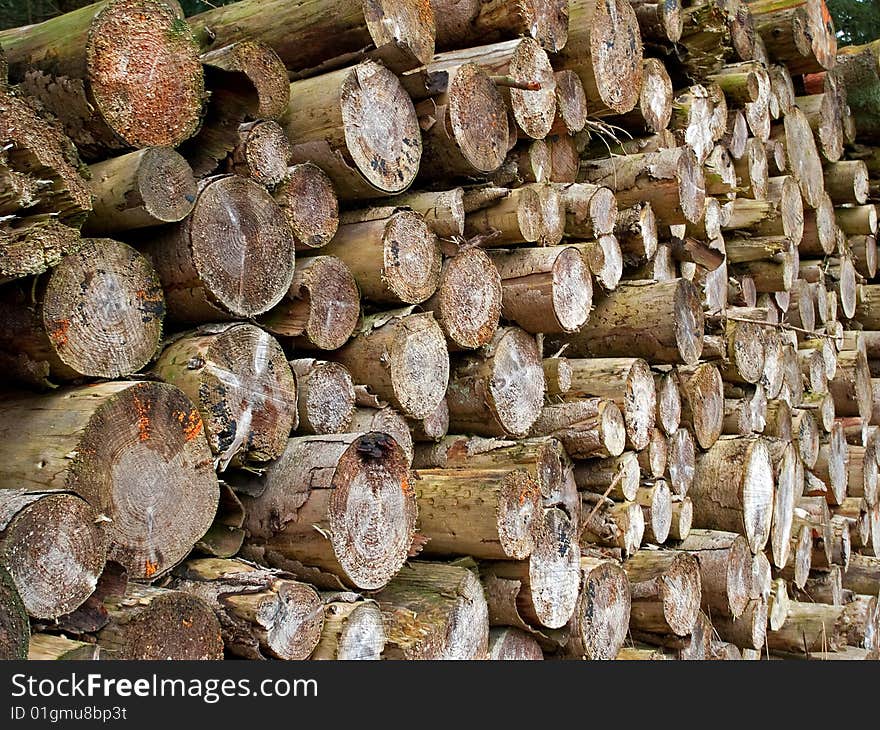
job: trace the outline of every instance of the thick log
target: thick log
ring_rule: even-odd
[[[130,584],[123,595],[114,595],[103,598],[103,607],[109,622],[95,635],[103,658],[122,660],[219,660],[223,658],[223,644],[220,625],[211,607],[206,601],[186,593],[143,585]]]
[[[755,27],[775,60],[786,65],[792,74],[814,73],[826,69],[835,68],[837,47],[833,23],[823,0],[757,0],[748,4],[754,20]]]
[[[621,455],[624,451],[626,438],[624,419],[622,413],[613,401],[597,398],[545,405],[529,431],[531,436],[552,436],[561,442],[571,457],[578,459],[586,459],[594,457],[613,457]]]
[[[466,568],[443,564],[415,561],[407,564],[384,589],[373,595],[380,607],[386,638],[382,659],[429,659],[470,660],[487,658],[489,627],[488,609],[479,580]]]
[[[835,220],[847,236],[875,236],[878,230],[878,223],[877,206],[873,204],[852,206],[835,209]]]
[[[10,375],[40,385],[53,381],[77,380],[86,377],[116,378],[126,376],[144,367],[154,356],[159,346],[165,309],[163,293],[157,276],[149,261],[129,246],[109,239],[87,239],[78,253],[63,258],[61,263],[34,284],[27,293],[22,290],[9,290],[7,298],[0,305],[0,346]]]
[[[52,619],[75,611],[93,592],[107,556],[107,536],[96,511],[82,499],[73,494],[61,491],[30,491],[18,488],[0,489],[0,560],[28,614],[36,618]]]
[[[324,618],[323,601],[310,585],[292,580],[281,572],[256,567],[241,560],[192,559],[177,568],[173,589],[201,598],[213,609],[220,624],[224,644],[227,651],[235,656],[247,659],[274,658],[288,660],[300,660],[308,658],[320,639]]]
[[[748,603],[752,581],[752,558],[745,538],[734,533],[700,529],[692,529],[689,534],[675,549],[684,550],[698,560],[702,590],[701,604],[704,611],[714,616],[727,616],[738,618],[745,610]]]
[[[256,37],[274,49],[283,62],[295,75],[304,76],[356,62],[364,58],[376,58],[400,71],[428,62],[433,57],[435,37],[434,15],[430,3],[425,0],[390,0],[376,4],[353,0],[337,3],[330,14],[320,2],[313,0],[293,6],[283,0],[246,0],[233,5],[217,7],[186,19],[198,40],[206,48],[217,48]]]
[[[463,469],[419,470],[418,479],[414,484],[419,510],[419,530],[427,539],[421,554],[433,556],[469,555],[480,559],[521,560],[528,558],[536,546],[543,523],[540,488],[524,469],[508,469]]]
[[[709,362],[692,368],[678,368],[677,372],[680,384],[680,392],[682,401],[681,422],[692,430],[695,438],[701,448],[708,449],[717,441],[722,432],[724,413],[724,391],[722,377],[717,367]]]
[[[200,412],[178,388],[162,383],[122,381],[54,392],[45,396],[18,396],[5,399],[0,410],[0,474],[8,484],[27,483],[31,489],[68,489],[82,496],[99,514],[109,518],[106,528],[109,538],[108,557],[124,566],[132,578],[157,578],[183,559],[211,524],[217,508],[219,491]],[[161,479],[162,489],[156,489],[156,480]]]
[[[310,659],[315,660],[379,660],[385,645],[385,632],[382,620],[382,614],[376,602],[369,599],[363,600],[355,593],[332,593],[325,596],[323,629],[318,643]]]
[[[629,625],[630,603],[630,589],[626,574],[617,562],[589,557],[581,557],[580,566],[582,581],[578,602],[569,625],[570,638],[565,648],[566,657],[589,660],[609,660],[615,658],[624,643]]]
[[[438,50],[461,48],[495,40],[528,36],[535,39],[548,51],[559,51],[565,46],[568,38],[569,19],[568,2],[564,0],[542,0],[514,5],[496,0],[431,0],[436,26],[436,43]]]
[[[568,359],[572,370],[571,388],[566,396],[571,399],[587,396],[596,396],[613,400],[623,414],[626,426],[628,449],[641,450],[648,446],[656,415],[656,394],[653,376],[646,362],[636,358],[597,358],[593,359]]]
[[[574,471],[575,482],[579,490],[608,497],[614,500],[630,502],[637,498],[641,475],[637,455],[629,450],[617,457],[579,461],[575,464]]]
[[[536,545],[528,560],[516,562],[502,561],[484,564],[483,576],[500,584],[497,594],[487,583],[486,593],[490,608],[490,621],[494,624],[513,624],[498,620],[498,614],[513,616],[518,615],[533,625],[556,630],[566,625],[575,611],[581,583],[580,555],[575,526],[563,510],[553,508],[544,511],[543,522]],[[515,586],[517,591],[506,590]]]
[[[186,160],[171,148],[150,147],[90,166],[90,183],[93,199],[93,210],[83,226],[85,231],[93,235],[100,235],[180,221],[190,213],[193,207],[197,190],[192,170]]]
[[[743,613],[736,619],[723,616],[713,617],[713,625],[721,638],[743,648],[761,650],[764,646],[767,631],[768,615],[768,602],[762,598],[750,599]]]
[[[450,70],[441,72],[430,78],[430,87],[418,76],[422,84],[416,96],[420,97],[431,91],[435,95],[420,102],[417,110],[424,148],[420,174],[424,180],[447,179],[451,177],[472,176],[497,170],[503,163],[508,151],[511,132],[503,98],[498,88],[488,74],[474,64],[467,63]]]
[[[589,319],[593,292],[592,277],[585,258],[576,247],[554,246],[538,248],[521,248],[516,250],[491,252],[491,259],[501,278],[502,294],[502,312],[504,317],[531,333],[561,333],[577,331]]]
[[[623,208],[642,202],[649,202],[658,221],[671,225],[694,223],[702,219],[704,212],[706,195],[704,170],[690,145],[652,152],[636,153],[628,156],[586,160],[581,161],[578,181],[607,186],[615,191],[618,205]]]
[[[263,477],[240,475],[233,485],[241,494],[247,514],[245,526],[250,536],[243,555],[298,574],[306,567],[316,567],[338,577],[343,583],[365,590],[380,589],[402,566],[412,542],[417,512],[415,493],[409,481],[406,457],[400,446],[387,433],[366,433],[301,437],[290,440],[283,455],[267,468]]]
[[[200,123],[204,94],[204,78],[196,43],[191,32],[168,4],[154,0],[116,1],[97,3],[37,24],[0,32],[0,41],[9,63],[10,80],[20,84],[62,122],[66,133],[86,157],[96,159],[130,147],[165,146],[174,147],[194,134]]]
[[[637,104],[642,85],[643,50],[637,15],[627,0],[612,0],[608,2],[595,0],[569,0],[569,35],[567,44],[556,56],[557,68],[570,68],[578,74],[586,91],[589,114],[627,113]]]
[[[409,418],[423,418],[432,413],[443,399],[449,380],[450,366],[443,333],[430,313],[410,314],[407,309],[366,318],[357,336],[335,353],[334,358],[348,369],[355,383],[369,386],[374,394],[391,404]]]
[[[465,355],[454,363],[446,396],[450,414],[450,427],[455,432],[487,436],[526,435],[541,414],[544,392],[544,375],[541,358],[534,338],[519,328],[507,327],[498,330],[490,343],[477,353]]]
[[[386,304],[414,304],[424,302],[434,294],[439,284],[442,258],[436,236],[429,228],[421,215],[412,211],[393,208],[376,208],[344,214],[334,238],[320,250],[320,254],[334,256],[346,264],[351,271],[364,298],[374,302]]]
[[[315,435],[347,432],[355,410],[355,390],[350,374],[343,366],[336,363],[307,358],[294,360],[289,363],[296,379],[296,392],[298,415],[298,428],[302,433]]]
[[[259,318],[260,324],[273,335],[294,338],[295,347],[308,350],[334,350],[340,348],[353,334],[358,324],[360,313],[360,296],[356,281],[347,265],[339,259],[331,256],[316,256],[297,260],[291,284],[283,300],[266,314]]]
[[[0,659],[5,660],[23,659],[27,658],[30,635],[30,628],[26,609],[18,593],[12,578],[4,567],[0,565],[0,624]]]
[[[272,193],[275,200],[281,209],[292,231],[297,250],[318,249],[328,244],[337,233],[339,221],[338,201],[330,179],[318,166],[307,162],[287,168],[285,160],[286,171]]]
[[[853,553],[850,559],[849,567],[843,574],[842,579],[844,588],[858,594],[877,595],[880,590],[880,558]]]
[[[683,278],[665,282],[639,281],[626,283],[598,302],[587,323],[577,334],[550,339],[548,346],[550,350],[569,344],[566,355],[570,357],[642,357],[654,363],[695,363],[701,354],[704,319],[697,291],[693,284]]]
[[[289,434],[297,425],[296,382],[285,355],[277,341],[260,328],[245,323],[214,326],[207,326],[178,338],[163,351],[151,371],[156,377],[181,389],[198,407],[205,433],[221,470],[231,463],[266,462],[279,457],[286,447]]]
[[[860,614],[860,607],[858,603],[851,603],[844,606],[835,606],[819,603],[805,603],[791,600],[785,622],[778,630],[767,631],[767,645],[772,650],[803,654],[828,650],[835,651],[847,645],[849,632],[860,630],[864,632],[866,616]]]
[[[699,565],[696,559],[680,551],[643,551],[638,552],[623,563],[630,585],[632,600],[630,619],[630,628],[641,632],[665,634],[670,632],[680,637],[689,634],[697,620],[700,608],[701,586]]]
[[[728,530],[745,536],[753,553],[762,550],[770,537],[774,488],[774,475],[768,448],[763,438],[720,438],[709,451],[698,458],[694,482],[688,493],[694,505],[694,526]]]
[[[562,196],[554,185],[537,183],[516,188],[497,204],[468,214],[465,221],[465,234],[467,238],[481,237],[484,246],[504,246],[510,244],[533,243],[543,246],[554,246],[562,240],[566,223],[565,208]]]
[[[193,211],[183,222],[174,224],[155,236],[143,249],[155,267],[165,290],[169,315],[179,322],[198,323],[248,317],[266,312],[280,301],[290,286],[294,269],[294,243],[292,233],[280,209],[266,190],[255,182],[238,176],[221,176],[202,181]]]
[[[489,639],[489,660],[498,660],[522,661],[527,660],[543,660],[544,656],[540,645],[537,640],[521,629],[510,627],[490,628]]]
[[[417,114],[411,100],[396,76],[383,65],[369,61],[356,66],[292,83],[290,91],[292,102],[279,122],[293,145],[291,163],[314,162],[330,177],[340,199],[379,197],[402,192],[408,188],[417,174],[422,151],[422,142]]]

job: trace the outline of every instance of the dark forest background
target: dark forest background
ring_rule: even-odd
[[[867,42],[880,36],[880,0],[825,0],[835,21],[841,45],[858,44]],[[59,14],[90,4],[89,0],[0,0],[0,28],[6,28],[38,22]],[[219,5],[229,4],[235,0],[180,0],[187,15],[192,15]]]

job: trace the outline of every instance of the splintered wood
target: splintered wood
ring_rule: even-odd
[[[335,3],[241,0],[186,18],[172,0],[109,0],[27,27],[0,31],[0,415],[0,658],[339,660],[408,659],[880,659],[880,290],[877,243],[880,196],[880,41],[839,49],[825,0],[339,0]]]

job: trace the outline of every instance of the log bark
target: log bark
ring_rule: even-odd
[[[569,625],[570,638],[564,650],[567,657],[588,660],[607,660],[614,659],[624,644],[629,624],[630,604],[630,589],[626,574],[616,562],[589,557],[581,557],[580,564],[582,582],[577,605]]]
[[[369,386],[373,393],[399,410],[403,415],[414,418],[423,418],[432,413],[443,399],[449,380],[449,359],[442,331],[430,313],[410,314],[407,309],[366,318],[359,333],[347,344],[335,353],[334,358],[348,369],[355,383]],[[450,414],[454,410],[450,400]]]
[[[30,628],[26,610],[13,581],[6,569],[0,565],[0,614],[0,659],[7,660],[23,659],[27,658],[30,635]]]
[[[380,607],[386,638],[382,659],[459,660],[486,659],[488,652],[489,621],[487,606],[482,587],[476,577],[468,569],[441,563],[415,561],[407,564],[385,588],[374,596]]]
[[[601,2],[594,0],[569,0],[569,41],[556,57],[560,68],[570,68],[578,74],[586,91],[589,114],[627,113],[637,104],[642,84],[642,42],[637,16],[630,4],[624,0]]]
[[[669,537],[672,540],[685,540],[689,535],[692,527],[693,517],[693,504],[689,497],[673,497],[672,508],[672,522]]]
[[[222,176],[202,181],[193,211],[183,222],[173,225],[154,237],[143,249],[155,267],[165,290],[169,316],[182,323],[197,323],[248,317],[264,313],[280,302],[291,283],[294,269],[294,241],[289,227],[280,209],[266,190],[255,182],[236,176]]]
[[[66,133],[86,158],[95,159],[132,147],[163,146],[175,147],[196,132],[200,122],[204,97],[204,78],[196,43],[190,30],[166,3],[152,0],[119,1],[97,3],[38,24],[0,32],[0,43],[6,52],[11,80],[20,84],[62,122]]]
[[[412,211],[389,208],[377,208],[351,212],[343,216],[338,229],[331,242],[320,250],[320,254],[334,256],[346,264],[351,271],[364,298],[381,304],[414,304],[424,302],[436,292],[440,280],[442,257],[436,236],[428,227],[421,215]]]
[[[308,658],[320,640],[324,618],[324,609],[322,599],[311,586],[292,580],[281,572],[259,568],[240,560],[208,559],[191,560],[177,568],[174,589],[201,599],[211,606],[219,622],[225,648],[231,654],[246,659],[265,659],[300,660]]]
[[[354,333],[360,316],[360,295],[357,284],[348,266],[338,258],[327,256],[316,256],[297,260],[291,284],[283,300],[266,314],[259,318],[260,324],[274,336],[294,338],[295,347],[307,350],[334,350],[342,347]]]
[[[540,488],[524,469],[472,469],[420,470],[414,487],[419,508],[419,531],[428,539],[421,554],[432,556],[470,555],[479,559],[520,560],[527,559],[536,547],[543,522]]]
[[[165,309],[164,296],[155,271],[149,261],[129,246],[109,239],[87,239],[79,252],[66,257],[50,272],[34,283],[29,292],[11,289],[0,306],[0,345],[9,374],[32,384],[44,385],[50,381],[70,381],[87,377],[120,378],[141,369],[153,358],[159,346]]]
[[[541,248],[524,248],[511,251],[491,253],[491,259],[500,276],[503,296],[502,311],[505,318],[517,324],[528,332],[561,333],[577,331],[589,319],[593,291],[591,274],[586,261],[577,248],[566,246],[554,246]]]
[[[320,2],[313,0],[294,6],[282,0],[247,0],[232,6],[221,6],[186,19],[202,47],[213,49],[256,37],[273,48],[284,63],[295,75],[306,76],[353,63],[366,58],[381,60],[399,72],[428,62],[433,57],[435,37],[434,14],[429,3],[418,0],[395,0],[372,4],[356,0],[346,0],[334,6],[334,12],[329,14]]]
[[[690,633],[697,620],[700,608],[701,594],[700,570],[697,560],[686,553],[678,551],[639,551],[622,564],[630,583],[632,598],[630,628],[641,632],[667,634],[671,633],[680,637]]]
[[[745,536],[753,553],[762,550],[770,537],[774,488],[774,475],[767,444],[760,438],[733,437],[721,439],[705,454],[698,458],[694,482],[688,493],[694,505],[694,526],[728,530]]]
[[[767,632],[768,612],[768,605],[766,599],[750,599],[742,615],[735,619],[722,616],[714,618],[713,625],[722,639],[742,648],[760,650],[764,647]]]
[[[49,660],[97,660],[101,658],[101,647],[95,644],[69,639],[65,637],[41,633],[31,635],[26,657],[30,660],[38,660],[42,661]]]
[[[407,460],[401,448],[387,433],[373,433],[299,437],[290,440],[283,455],[266,470],[263,478],[240,475],[233,485],[240,493],[247,513],[245,525],[250,537],[242,555],[299,574],[306,568],[315,567],[338,577],[344,584],[366,590],[375,590],[384,586],[403,565],[413,539],[417,510],[415,493],[409,480]]]
[[[828,381],[828,389],[834,400],[835,412],[838,416],[857,416],[864,419],[870,419],[872,411],[873,397],[872,393],[870,371],[865,353],[859,350],[850,350],[838,352],[836,373],[832,379]]]
[[[698,360],[702,349],[703,314],[696,288],[684,278],[663,282],[642,281],[624,284],[597,303],[587,323],[577,334],[548,340],[549,350],[569,344],[566,355],[570,357],[642,357],[654,363],[693,363]]]
[[[515,326],[498,329],[490,343],[478,353],[463,356],[453,366],[446,395],[450,413],[450,427],[456,432],[488,436],[522,436],[529,432],[541,413],[545,384],[542,363],[534,338]]]
[[[209,604],[196,596],[167,589],[130,584],[123,595],[107,596],[102,604],[110,621],[95,635],[103,658],[122,660],[219,660],[223,658],[223,643],[220,624]]]
[[[575,464],[574,477],[578,490],[606,496],[614,500],[630,502],[636,499],[640,483],[641,474],[637,456],[634,452],[625,452],[618,457],[580,461]]]
[[[110,521],[105,528],[109,538],[108,557],[124,566],[132,578],[156,579],[181,561],[210,526],[218,505],[218,486],[200,412],[178,388],[161,383],[121,381],[55,392],[44,396],[21,396],[6,398],[0,411],[1,476],[9,483],[27,484],[30,490],[60,489],[74,491]],[[157,479],[161,480],[162,489],[156,489]]]
[[[294,360],[290,362],[296,381],[296,392],[298,415],[298,428],[303,434],[317,435],[347,432],[355,411],[356,396],[351,376],[343,366],[336,363],[307,358]]]
[[[92,594],[107,557],[107,536],[95,510],[76,495],[58,490],[29,491],[25,488],[5,488],[0,491],[0,560],[28,614],[36,618],[51,619],[73,612]]]
[[[340,199],[372,198],[404,192],[416,178],[422,153],[422,142],[416,110],[398,78],[385,66],[367,60],[356,66],[292,83],[290,91],[292,102],[279,121],[293,145],[291,163],[314,162],[330,177]]]
[[[197,405],[207,438],[221,471],[231,463],[266,462],[279,457],[286,447],[289,434],[297,425],[297,391],[296,382],[285,355],[277,341],[260,328],[245,323],[205,327],[175,339],[162,353],[151,371],[156,377],[179,388]]]

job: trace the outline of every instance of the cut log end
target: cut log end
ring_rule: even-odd
[[[443,333],[434,319],[421,317],[416,319],[408,318],[405,328],[406,334],[396,338],[388,354],[388,366],[391,372],[392,386],[403,411],[411,417],[420,418],[430,415],[443,398],[449,377],[449,358]]]
[[[583,585],[571,624],[572,636],[566,649],[567,654],[590,660],[613,660],[625,641],[628,631],[631,602],[629,584],[625,573],[621,567],[612,561],[602,561],[597,565],[590,559],[582,559]]]
[[[308,248],[320,248],[330,242],[337,230],[339,219],[338,201],[330,180],[319,167],[310,163],[303,163],[289,168],[284,178],[272,195],[283,211],[293,233],[297,247]]]
[[[368,30],[376,48],[402,46],[422,64],[427,64],[433,59],[435,48],[435,21],[431,3],[427,0],[382,0],[364,6],[364,14]]]
[[[508,149],[508,127],[504,101],[497,87],[488,75],[475,65],[465,64],[457,70],[448,90],[448,94],[451,133],[458,142],[459,149],[465,160],[477,172],[490,172],[496,169],[504,162]]]
[[[700,609],[701,588],[699,566],[697,560],[685,553],[676,556],[672,563],[663,574],[660,588],[664,617],[670,629],[678,636],[685,636],[690,632],[696,622]]]
[[[617,113],[625,113],[633,109],[638,101],[643,79],[643,52],[637,17],[630,4],[624,0],[609,0],[597,4],[592,16],[590,38],[590,53],[596,88],[603,103]]]
[[[436,291],[441,273],[442,258],[435,235],[430,229],[422,216],[412,211],[400,211],[389,219],[383,238],[383,282],[402,303],[417,303],[424,302]]]
[[[330,539],[337,559],[351,582],[363,590],[375,590],[385,585],[403,565],[412,543],[417,511],[415,493],[409,482],[408,465],[403,449],[385,433],[371,432],[358,437],[343,453],[335,470],[329,513]]]
[[[161,337],[165,308],[165,299],[155,271],[145,258],[129,246],[107,239],[88,239],[78,253],[68,256],[53,270],[47,284],[41,313],[42,323],[52,347],[68,376],[86,376],[112,379],[125,376],[144,367],[155,354]]]
[[[212,524],[219,498],[219,488],[201,417],[188,398],[178,388],[162,383],[143,382],[122,388],[97,409],[88,424],[71,465],[73,487],[99,511],[112,519],[107,528],[110,540],[108,557],[125,566],[130,577],[155,579],[181,561]]]
[[[540,624],[548,628],[560,628],[568,622],[574,612],[580,588],[580,552],[576,535],[576,528],[563,510],[553,508],[545,512],[541,535],[529,561],[529,592],[534,613]]]
[[[553,69],[545,51],[534,39],[526,38],[519,43],[511,59],[509,71],[512,78],[540,84],[538,90],[510,89],[510,100],[515,119],[520,129],[528,136],[534,139],[543,139],[548,135],[555,119],[556,111],[556,84]]]
[[[542,363],[535,339],[519,328],[509,328],[501,332],[494,349],[493,372],[488,388],[491,407],[498,421],[508,433],[519,436],[526,434],[541,412],[545,383]]]
[[[106,559],[107,541],[102,525],[96,524],[97,514],[85,501],[71,494],[55,494],[38,499],[19,509],[5,526],[0,539],[1,562],[10,575],[29,614],[37,618],[50,619],[72,612],[82,604],[93,591]],[[14,505],[14,499],[4,504],[11,494],[5,490],[0,495],[0,503],[7,507]]]
[[[244,124],[239,127],[239,142],[232,154],[230,164],[232,170],[236,173],[253,179],[271,189],[283,180],[287,172],[287,164],[291,154],[291,146],[282,128],[273,120],[262,120]]]
[[[341,433],[347,430],[351,422],[355,407],[355,392],[351,377],[347,370],[337,363],[308,360],[295,360],[290,363],[297,378],[297,394],[300,428],[310,433],[317,434]]]
[[[418,172],[422,149],[421,132],[412,102],[397,77],[388,68],[373,62],[365,62],[352,69],[343,83],[341,90],[342,116],[347,149],[358,170],[380,193],[393,194],[407,190]],[[430,7],[429,3],[419,1],[418,5]]]
[[[682,361],[687,364],[692,364],[698,361],[702,352],[704,324],[704,315],[699,292],[693,284],[685,279],[680,279],[675,291],[673,307],[675,331],[675,338]]]
[[[175,147],[195,133],[200,123],[204,93],[204,78],[196,41],[184,21],[176,17],[171,8],[162,3],[141,0],[134,2],[109,4],[96,15],[91,25],[86,47],[86,61],[93,103],[111,128],[131,147],[162,146]]]
[[[537,640],[522,630],[510,627],[497,627],[490,630],[489,639],[489,660],[527,661],[536,660],[543,660],[543,653]]]

